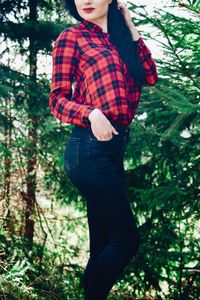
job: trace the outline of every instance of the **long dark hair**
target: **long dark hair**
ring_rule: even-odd
[[[112,0],[112,4],[109,4],[108,15],[108,32],[110,35],[110,42],[116,46],[119,54],[121,58],[125,63],[127,67],[130,76],[134,79],[137,84],[141,85],[146,84],[145,74],[143,66],[137,52],[136,43],[133,41],[131,32],[122,13],[118,8],[117,0]],[[85,20],[78,14],[74,0],[63,0],[65,7],[69,14],[77,20],[81,22]]]

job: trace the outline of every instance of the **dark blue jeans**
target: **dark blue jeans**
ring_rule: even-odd
[[[67,143],[64,155],[64,164],[65,170],[70,180],[79,190],[86,200],[90,243],[90,256],[85,270],[84,279],[84,291],[86,300],[102,300],[106,298],[110,290],[119,277],[127,264],[136,253],[139,247],[140,241],[140,237],[132,211],[128,200],[126,187],[123,161],[126,148],[128,142],[130,127],[124,126],[113,124],[120,135],[113,135],[112,139],[108,141],[98,141],[92,132],[90,127],[86,128],[75,126],[72,131]]]

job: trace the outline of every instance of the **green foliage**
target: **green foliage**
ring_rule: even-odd
[[[6,234],[1,228],[0,235],[0,254],[1,258],[0,267],[0,298],[16,300],[30,300],[61,299],[65,300],[76,299],[78,300],[83,298],[83,296],[80,292],[80,286],[82,283],[82,276],[83,272],[82,268],[75,264],[72,266],[69,265],[67,271],[65,266],[57,263],[57,254],[46,249],[41,258],[41,245],[34,244],[34,247],[28,251],[27,241],[17,236]],[[42,259],[42,269],[40,265],[40,259]]]
[[[142,238],[142,243],[139,251],[113,289],[109,299],[172,299],[198,299],[200,293],[198,283],[200,246],[198,229],[199,211],[199,140],[200,134],[199,111],[199,80],[200,54],[199,23],[197,19],[199,8],[199,1],[184,1],[185,16],[177,13],[178,1],[163,1],[163,7],[150,16],[143,5],[139,7],[134,3],[130,3],[135,15],[134,23],[140,25],[152,25],[153,31],[141,32],[142,36],[155,39],[162,49],[162,58],[157,58],[157,52],[152,51],[158,67],[159,80],[156,86],[144,88],[137,114],[131,125],[131,135],[127,150],[125,164],[129,197],[132,209],[136,217]],[[84,259],[85,253],[78,253],[82,246],[87,244],[87,227],[81,221],[83,217],[66,218],[65,222],[59,220],[60,215],[65,209],[73,207],[74,211],[83,213],[85,218],[86,209],[84,200],[70,182],[64,172],[63,161],[64,149],[72,126],[60,123],[51,115],[48,103],[50,83],[44,70],[43,74],[34,78],[17,69],[16,65],[9,62],[0,65],[0,90],[1,100],[0,123],[2,142],[0,148],[1,157],[0,171],[5,209],[0,210],[2,225],[5,230],[0,231],[0,296],[9,299],[51,299],[74,300],[83,299],[82,281],[83,269],[78,263],[71,263],[72,258]],[[37,22],[30,21],[28,16],[27,1],[3,1],[0,5],[0,18],[2,22],[0,34],[7,42],[14,46],[18,54],[26,58],[24,68],[31,65],[28,59],[30,49],[26,41],[34,40],[36,55],[50,55],[52,42],[64,27],[71,26],[67,20],[59,1],[51,1],[39,0],[37,8]],[[37,241],[32,246],[22,238],[25,215],[27,211],[24,202],[24,196],[27,189],[27,178],[35,171],[28,172],[27,163],[32,157],[36,157],[37,178],[36,183],[36,211],[30,216],[35,222],[34,237]],[[32,149],[32,141],[28,136],[35,129],[36,146]],[[72,246],[68,239],[70,235],[77,239],[77,244]],[[8,45],[2,55],[13,56]],[[41,208],[45,201],[50,201],[50,208]],[[58,214],[56,204],[59,204]],[[56,219],[56,223],[50,219]],[[81,227],[82,231],[76,230]]]
[[[169,13],[166,7],[159,11],[153,18],[142,12],[144,24],[151,22],[158,30],[156,39],[163,47],[163,58],[157,60],[159,75],[159,81],[157,85],[143,90],[137,117],[133,120],[131,136],[126,158],[127,180],[129,188],[129,197],[141,231],[143,242],[134,263],[128,270],[135,275],[132,279],[127,275],[127,280],[132,281],[133,295],[143,295],[143,291],[148,291],[162,299],[198,299],[200,293],[198,284],[199,260],[199,242],[198,238],[199,202],[199,122],[199,39],[197,19],[181,17],[174,13]]]
[[[26,22],[17,24],[13,22],[5,22],[1,25],[0,34],[3,34],[4,38],[8,38],[12,41],[21,43],[28,39],[30,37],[34,39],[37,43],[37,50],[41,50],[45,52],[45,53],[49,52],[50,53],[52,49],[52,47],[51,43],[59,34],[65,26],[64,23],[62,23],[58,25],[55,24],[50,21],[46,21],[34,22],[28,21]]]

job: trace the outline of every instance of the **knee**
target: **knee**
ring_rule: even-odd
[[[130,250],[130,254],[133,256],[138,252],[141,242],[141,237],[138,231],[137,233],[135,233],[130,239],[129,238],[127,242]]]
[[[139,248],[141,242],[141,238],[139,233],[137,232],[131,235],[125,236],[118,239],[113,240],[111,243],[113,246],[121,248],[121,251],[126,254],[129,259],[134,256],[137,252]]]

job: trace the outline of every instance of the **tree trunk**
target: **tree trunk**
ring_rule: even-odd
[[[11,224],[10,211],[10,193],[11,189],[10,185],[11,179],[11,158],[9,153],[5,153],[4,162],[5,167],[4,178],[4,183],[3,196],[2,198],[4,203],[4,207],[2,210],[2,216],[5,221],[3,223],[3,227],[7,228],[7,229],[11,230],[10,226]],[[8,122],[5,128],[5,145],[8,152],[11,148],[11,135],[12,131],[11,126],[11,118],[10,103],[11,99],[6,99],[5,102],[5,115],[8,121]]]
[[[25,230],[24,235],[29,241],[32,245],[34,234],[34,218],[36,198],[36,180],[37,152],[37,116],[34,116],[31,112],[37,100],[33,95],[32,90],[33,92],[33,85],[36,84],[37,68],[37,49],[36,42],[30,32],[29,41],[29,61],[30,69],[29,74],[30,80],[29,103],[29,114],[28,119],[29,123],[28,136],[28,146],[29,148],[27,162],[27,191],[24,199],[26,203],[25,224]],[[37,19],[37,1],[29,0],[29,17],[30,21],[36,23]]]

